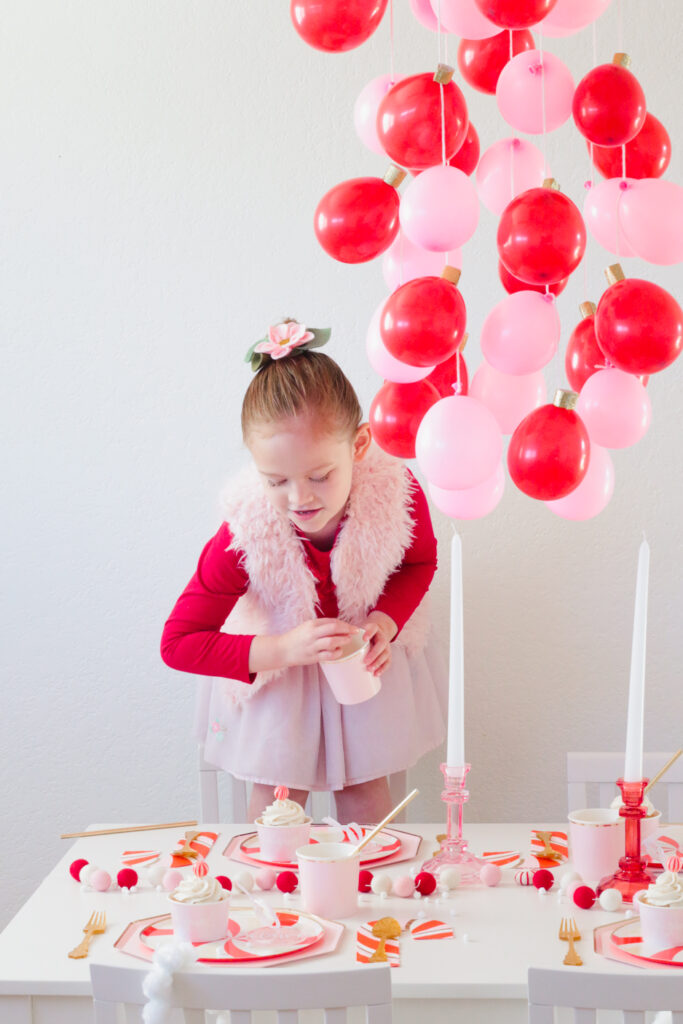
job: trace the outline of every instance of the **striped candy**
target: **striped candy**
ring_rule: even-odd
[[[198,877],[203,877],[207,876],[209,871],[208,866],[206,862],[203,858],[198,858],[196,863],[193,866],[193,873]]]
[[[522,886],[531,886],[533,883],[533,879],[534,871],[527,869],[521,869],[515,873],[514,878],[516,883]]]
[[[673,854],[667,858],[665,865],[667,870],[676,873],[680,872],[683,868],[683,858],[681,855]]]
[[[274,793],[275,799],[283,801],[287,799],[289,795],[289,791],[288,787],[284,786],[279,786],[275,788]]]
[[[410,932],[411,936],[418,940],[440,939],[453,938],[453,929],[443,921],[435,920],[426,920],[417,922],[411,927]]]

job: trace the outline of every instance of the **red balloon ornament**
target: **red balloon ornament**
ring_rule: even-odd
[[[440,397],[451,397],[455,392],[455,386],[460,381],[460,388],[458,392],[461,395],[467,395],[469,386],[468,370],[463,356],[459,350],[453,355],[437,365],[431,373],[424,378],[436,388]]]
[[[573,390],[579,392],[587,379],[599,370],[605,368],[605,356],[598,344],[595,332],[595,314],[596,308],[593,303],[583,303],[580,308],[584,317],[572,332],[568,341],[565,356],[565,369],[568,382]]]
[[[520,280],[512,275],[507,269],[500,259],[498,265],[498,272],[501,283],[508,294],[512,294],[522,290],[533,290],[542,293],[546,292],[546,285],[534,285]],[[548,285],[547,290],[554,295],[558,295],[565,289],[570,277],[566,277],[552,284]]]
[[[369,422],[373,438],[382,449],[395,457],[411,459],[415,457],[415,440],[419,426],[425,414],[440,398],[439,393],[433,385],[424,380],[413,383],[401,384],[387,382],[380,388],[371,405],[369,413]]]
[[[573,97],[572,112],[577,128],[589,141],[601,146],[622,146],[638,135],[644,124],[646,115],[645,95],[636,77],[625,67],[618,63],[600,65],[592,69],[578,84]]]
[[[431,367],[446,360],[456,352],[462,340],[466,325],[466,310],[464,301],[456,286],[444,277],[427,276],[408,281],[391,294],[385,304],[380,317],[380,333],[387,350],[396,358],[410,365]]]
[[[340,52],[352,49],[362,44],[374,33],[382,18],[387,5],[387,0],[290,0],[290,16],[295,29],[304,41],[316,49],[328,52]]]
[[[636,375],[659,372],[673,363],[680,354],[683,346],[683,309],[670,293],[653,282],[633,278],[617,281],[608,288],[600,299],[595,317],[595,330],[599,347],[610,362],[617,368]]]
[[[508,467],[513,481],[518,488],[530,497],[543,501],[554,500],[565,496],[575,490],[587,474],[590,451],[590,441],[585,425],[573,408],[578,396],[573,392],[558,390],[553,404],[547,404],[533,411],[522,420],[512,435],[508,451]]]
[[[467,133],[461,146],[448,162],[450,166],[460,169],[467,175],[471,175],[476,168],[479,161],[480,153],[480,143],[477,131],[471,121],[468,125]]]
[[[533,35],[528,30],[514,30],[512,34],[512,55],[510,51],[510,31],[503,31],[494,36],[479,40],[462,39],[458,47],[457,56],[458,66],[464,79],[472,87],[481,92],[494,95],[499,76],[503,68],[513,56],[535,47]]]
[[[440,84],[430,72],[403,78],[392,87],[379,104],[377,119],[377,131],[380,143],[390,158],[401,166],[420,170],[442,163],[442,115],[441,104],[443,92],[446,159],[452,157],[460,148],[465,140],[468,126],[468,113],[464,95],[453,81]]]
[[[505,29],[517,29],[528,28],[540,22],[555,6],[556,0],[475,0],[476,5],[484,16],[497,25]]]
[[[606,147],[594,145],[587,141],[593,164],[599,172],[607,178],[624,176],[632,179],[659,178],[664,174],[669,165],[671,154],[671,141],[665,126],[648,111],[642,128],[635,137],[625,144],[625,176],[623,172],[623,155],[621,147]]]
[[[503,211],[497,233],[498,254],[506,268],[514,277],[533,285],[551,285],[560,281],[574,271],[584,255],[586,244],[586,228],[580,211],[572,201],[555,188],[541,187],[527,190],[514,198]]]
[[[389,248],[398,233],[399,225],[399,195],[395,187],[379,177],[360,177],[345,181],[331,188],[319,202],[314,215],[314,227],[317,238],[324,250],[333,258],[341,262],[353,264],[365,262],[375,258]]]

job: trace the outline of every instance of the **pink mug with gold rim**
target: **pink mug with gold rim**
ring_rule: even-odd
[[[570,812],[569,817],[570,862],[586,883],[596,883],[616,870],[620,859],[625,854],[625,836],[624,819],[616,808],[589,808]]]

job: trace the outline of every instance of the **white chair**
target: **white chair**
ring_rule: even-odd
[[[276,1010],[278,1024],[297,1024],[300,1010],[323,1010],[325,1024],[345,1024],[348,1007],[365,1006],[367,1024],[391,1024],[391,969],[388,964],[376,964],[349,970],[310,973],[274,968],[265,970],[251,969],[239,973],[230,968],[222,970],[180,972],[175,975],[169,1003],[183,1011],[185,1024],[206,1024],[205,1010],[230,1011],[230,1024],[250,1024],[252,1011]],[[118,1005],[141,1006],[147,1002],[141,987],[146,971],[138,967],[92,964],[90,970],[93,994],[95,1024],[118,1024]]]
[[[623,1024],[645,1024],[645,1011],[672,1011],[672,1024],[683,1024],[683,975],[679,972],[640,972],[636,974],[610,974],[588,973],[576,968],[552,969],[529,969],[528,976],[529,1024],[553,1024],[555,1007],[566,1007],[574,1010],[574,1024],[595,1024],[597,1010],[622,1011]]]
[[[200,813],[200,822],[216,823],[222,820],[219,815],[218,775],[219,769],[205,761],[201,745],[199,751]],[[248,803],[247,784],[242,780],[237,779],[223,772],[227,779],[231,795],[231,814],[229,820],[236,823],[247,822],[247,807]],[[311,793],[308,798],[306,809],[315,821],[321,821],[323,817],[335,814],[332,795],[328,793]],[[388,779],[393,807],[407,794],[407,771],[392,774]],[[398,823],[405,820],[403,812],[394,821]]]
[[[624,774],[624,753],[569,752],[567,759],[568,811],[591,807],[608,807],[618,792],[615,781]],[[683,757],[680,757],[668,771],[661,781],[656,783],[648,795],[657,809],[662,811],[662,822],[683,822]],[[668,753],[644,753],[643,764],[644,777],[652,778],[673,755]]]

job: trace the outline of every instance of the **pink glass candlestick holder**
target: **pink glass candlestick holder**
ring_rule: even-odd
[[[469,793],[465,787],[465,778],[472,765],[467,764],[460,767],[450,767],[444,763],[439,766],[444,776],[445,786],[440,798],[447,804],[447,833],[440,841],[440,849],[434,856],[422,865],[422,870],[430,872],[438,878],[442,869],[449,867],[456,867],[460,869],[460,884],[475,884],[480,882],[479,874],[484,862],[469,852],[467,842],[462,836],[463,813],[463,805],[469,798]]]
[[[643,805],[644,791],[649,779],[627,782],[621,777],[617,782],[622,794],[623,803],[619,812],[625,819],[625,856],[619,860],[619,869],[614,874],[602,879],[597,889],[598,896],[604,889],[613,888],[620,890],[624,902],[632,903],[635,893],[649,886],[653,880],[653,874],[645,867],[641,852],[641,820],[646,814],[646,809]]]

